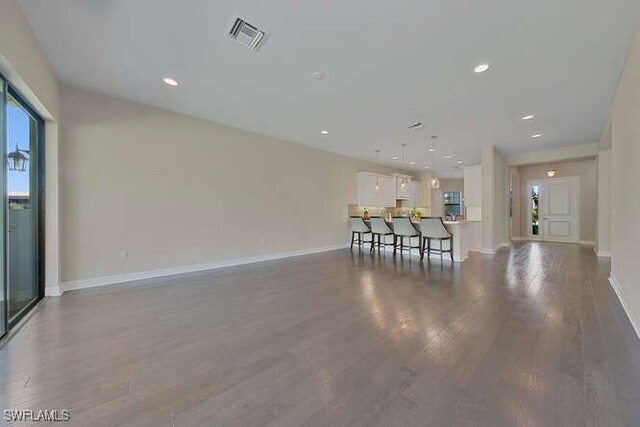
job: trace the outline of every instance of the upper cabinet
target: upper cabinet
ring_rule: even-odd
[[[397,200],[411,200],[411,177],[406,175],[394,174],[396,195],[395,198]]]
[[[391,176],[367,172],[359,172],[357,175],[358,205],[365,207],[396,207],[396,200],[404,200],[403,207],[416,207],[421,206],[422,199],[421,194],[422,190],[420,182],[412,180],[410,176],[404,175],[395,175]]]
[[[395,183],[393,177],[384,175],[367,172],[359,172],[357,176],[358,205],[362,206],[381,207],[395,207]]]
[[[422,206],[421,194],[422,194],[421,184],[420,181],[414,181],[412,180],[410,184],[410,199],[409,199],[411,207],[418,207]]]
[[[473,166],[468,166],[463,168],[464,172],[464,195],[466,210],[466,218],[469,220],[482,220],[481,208],[482,200],[481,193],[482,189],[481,182],[482,175],[481,174],[481,165],[477,165]]]

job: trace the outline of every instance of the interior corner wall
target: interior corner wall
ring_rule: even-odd
[[[70,282],[264,256],[274,254],[346,246],[348,242],[348,204],[357,202],[356,173],[363,170],[375,170],[375,164],[220,125],[155,108],[63,85],[61,91],[61,110],[64,118],[61,139],[61,220],[62,276],[66,290],[71,288]]]
[[[611,195],[612,199],[611,244],[612,251],[611,274],[612,281],[626,311],[638,334],[640,334],[640,254],[640,197],[638,197],[638,183],[640,183],[640,112],[640,30],[636,35],[626,62],[613,102],[609,120],[612,129],[611,142]]]
[[[610,256],[611,252],[611,154],[611,150],[600,151],[597,158],[597,197],[596,242],[596,251],[599,256]]]
[[[58,199],[58,141],[60,117],[59,112],[59,88],[57,80],[45,54],[15,0],[1,0],[0,5],[0,71],[8,81],[45,121],[45,282],[45,295],[51,296],[60,294],[59,284],[60,270]]]
[[[511,199],[511,203],[509,207],[510,221],[509,238],[522,238],[520,226],[521,222],[521,218],[519,214],[522,201],[520,186],[521,181],[518,167],[509,167],[509,187]]]
[[[493,212],[494,218],[494,222],[493,229],[494,233],[493,240],[493,246],[494,250],[509,243],[510,239],[509,232],[509,209],[508,205],[509,193],[509,171],[505,157],[495,149],[494,153],[495,157],[495,179],[494,183],[495,187],[494,192],[496,205]]]
[[[495,220],[494,215],[496,211],[495,200],[495,182],[496,184],[495,173],[496,152],[494,145],[486,145],[481,148],[481,198],[482,210],[481,237],[481,247],[483,251],[493,253],[494,249],[494,224]]]

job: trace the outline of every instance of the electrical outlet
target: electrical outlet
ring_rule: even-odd
[[[122,260],[126,260],[128,257],[128,250],[126,249],[122,249],[120,252],[120,257]]]

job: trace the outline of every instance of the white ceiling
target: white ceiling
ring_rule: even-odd
[[[439,135],[435,169],[440,176],[460,175],[443,156],[449,155],[468,164],[478,163],[481,145],[493,143],[504,153],[518,153],[599,140],[615,88],[640,15],[640,0],[326,0],[313,2],[294,0],[18,0],[59,77],[63,82],[232,126],[360,158],[375,160],[374,149],[381,148],[384,163],[400,166],[390,158],[400,154],[400,142],[407,142],[406,162],[416,161],[416,171],[432,163],[426,150],[434,133]],[[223,35],[235,13],[271,34],[259,52],[253,52]],[[491,70],[476,76],[471,68],[483,61],[491,62]],[[163,76],[172,76],[181,83],[176,89],[162,83]],[[426,126],[418,131],[406,131],[406,125],[419,120]],[[320,82],[310,76],[317,69],[326,75]],[[523,123],[521,116],[534,113],[537,119]],[[319,136],[322,129],[330,130],[330,136]],[[543,138],[531,139],[534,133],[544,133]]]

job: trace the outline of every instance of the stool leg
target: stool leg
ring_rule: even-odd
[[[450,251],[451,260],[453,263],[454,259],[453,252],[453,248],[452,239],[449,239]]]
[[[350,247],[352,250],[353,246],[355,237],[355,232],[352,232],[351,243]]]
[[[443,260],[442,245],[442,239],[440,239],[440,253],[441,263]]]

